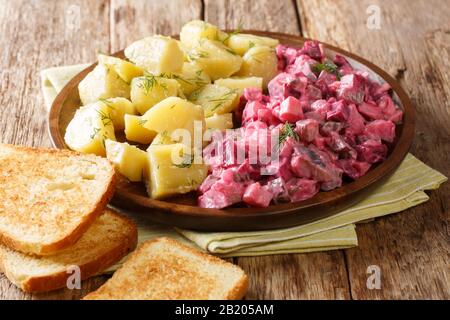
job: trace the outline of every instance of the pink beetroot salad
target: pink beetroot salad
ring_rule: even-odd
[[[276,49],[280,73],[269,83],[267,96],[257,89],[246,89],[241,100],[241,109],[235,114],[242,126],[229,135],[213,139],[210,145],[204,149],[204,158],[210,169],[210,173],[199,189],[199,206],[206,208],[223,208],[236,204],[263,207],[282,201],[298,202],[312,197],[320,190],[327,191],[341,186],[344,180],[355,180],[366,174],[372,165],[386,159],[389,144],[394,141],[396,124],[401,122],[403,114],[391,97],[389,85],[379,83],[369,78],[368,73],[354,69],[344,57],[337,55],[331,60],[325,58],[322,47],[318,42],[307,41],[301,49],[280,45]],[[270,153],[277,149],[279,161],[266,163],[250,158],[250,148],[265,142]],[[276,133],[279,137],[276,146],[271,143],[269,136]],[[245,154],[244,159],[236,159],[237,150]]]

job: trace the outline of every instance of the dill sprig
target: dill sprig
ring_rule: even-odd
[[[175,164],[176,167],[181,168],[188,168],[192,166],[194,159],[194,155],[188,154],[186,154],[182,157],[184,158],[183,162],[179,164]]]
[[[104,126],[108,126],[108,125],[112,124],[112,120],[109,114],[110,113],[105,112],[102,110],[100,110],[96,109],[96,111],[99,115]]]
[[[293,124],[292,126],[289,122],[285,122],[285,123],[281,129],[280,131],[279,140],[278,146],[281,147],[288,138],[291,138],[297,141],[299,141],[299,137],[297,133],[294,131]]]
[[[193,50],[192,50],[187,53],[189,61],[193,62],[201,58],[209,58],[209,53],[201,50],[195,49]]]
[[[338,69],[338,66],[331,61],[330,60],[326,60],[322,63],[318,63],[312,66],[312,70],[317,73],[320,73],[321,71],[325,71],[332,74],[336,75],[337,79],[340,80],[341,76],[341,75]]]
[[[213,112],[225,103],[229,101],[230,101],[230,97],[237,92],[237,89],[233,89],[219,97],[206,97],[207,100],[212,103],[217,102],[210,111]]]
[[[140,83],[139,81],[138,87],[142,89],[148,94],[150,90],[158,84],[157,78],[154,75],[150,74],[146,74],[144,77],[140,78]]]
[[[116,109],[113,105],[112,101],[108,99],[100,98],[99,101],[103,103],[109,108],[114,110]]]
[[[240,34],[242,30],[242,21],[239,21],[237,28],[233,31],[229,33],[228,33],[227,37],[224,38],[222,42],[224,43],[228,40],[229,40],[230,37],[234,35]]]

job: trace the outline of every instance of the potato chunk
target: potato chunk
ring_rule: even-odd
[[[189,134],[192,142],[194,138],[195,121],[204,128],[204,115],[203,108],[188,101],[177,97],[169,97],[159,103],[147,111],[141,118],[145,121],[143,126],[148,129],[161,133],[166,132],[170,134],[177,129],[185,129],[187,134]]]
[[[147,149],[149,165],[149,180],[147,184],[147,189],[151,198],[158,199],[178,194],[183,194],[197,189],[206,177],[208,170],[206,165],[192,163],[192,159],[191,155],[185,152],[186,147],[182,144],[163,144],[159,145],[152,145]],[[182,162],[178,161],[180,157]]]
[[[202,106],[204,110],[205,117],[209,117],[215,114],[222,114],[231,112],[235,110],[239,103],[237,90],[233,90],[228,88],[216,85],[210,84],[197,91],[193,92],[189,98],[194,103]]]
[[[119,76],[114,70],[113,68],[103,65],[97,65],[79,84],[78,89],[80,98],[83,105],[96,102],[100,99],[105,99],[115,97],[123,97],[128,99],[130,96],[130,86],[123,80]]]
[[[190,61],[195,62],[214,80],[221,78],[226,78],[238,71],[241,67],[242,61],[242,57],[236,54],[230,49],[220,42],[205,39],[200,41],[198,45],[187,52]]]
[[[131,100],[139,113],[144,114],[149,109],[159,102],[170,96],[177,96],[181,89],[179,83],[173,79],[169,79],[148,74],[148,75],[142,77],[134,78],[131,84]]]
[[[183,53],[178,45],[177,41],[169,37],[157,35],[149,37],[137,41],[133,43],[125,49],[125,56],[136,65],[153,74],[168,73],[179,71],[181,69],[183,62]]]
[[[127,140],[135,142],[142,144],[147,144],[151,143],[156,135],[156,132],[150,130],[142,126],[146,122],[140,117],[142,116],[132,115],[126,114],[124,118],[125,126],[125,131],[124,129],[125,135]]]
[[[145,167],[147,166],[147,153],[140,149],[127,143],[121,143],[111,140],[105,140],[106,152],[106,156],[114,165],[117,170],[131,181],[134,182],[143,181]]]
[[[262,90],[263,88],[263,79],[260,77],[230,77],[232,78],[218,79],[213,83],[220,86],[226,87],[230,89],[235,89],[240,94],[238,95],[242,95],[245,88],[257,88]]]
[[[207,129],[216,129],[221,130],[232,129],[233,127],[233,117],[232,113],[225,113],[225,114],[218,115],[220,114],[215,114],[212,116],[205,119],[205,124]]]
[[[218,38],[219,31],[217,27],[211,24],[204,21],[198,20],[194,20],[185,24],[182,28],[180,34],[180,41],[188,48],[196,47],[201,39],[217,40]]]
[[[228,37],[225,44],[238,54],[242,56],[250,49],[255,46],[266,46],[274,48],[280,43],[277,39],[266,37],[253,35],[249,34],[237,33],[238,34],[233,34]]]
[[[248,50],[243,57],[242,67],[236,75],[241,76],[254,76],[263,78],[263,85],[265,89],[269,81],[278,73],[277,66],[277,58],[274,49],[266,46],[255,46]]]
[[[97,102],[97,103],[87,105],[77,110],[73,118],[67,127],[64,139],[70,149],[84,153],[90,153],[105,156],[105,139],[116,140],[114,130],[113,122],[109,113],[109,109],[105,104]]]
[[[110,116],[113,122],[114,128],[116,131],[125,129],[125,122],[124,118],[126,114],[135,115],[137,112],[134,106],[128,99],[120,97],[116,97],[118,98],[100,99],[99,102],[105,104],[108,108]]]
[[[174,79],[180,84],[181,90],[184,95],[188,95],[207,84],[211,83],[210,77],[195,63],[184,62],[182,70],[178,73],[169,74],[161,75],[168,78]]]
[[[120,76],[122,80],[129,84],[133,78],[141,76],[144,74],[144,70],[130,62],[116,57],[99,54],[98,57],[99,64],[102,64],[109,67],[113,68],[116,73]]]

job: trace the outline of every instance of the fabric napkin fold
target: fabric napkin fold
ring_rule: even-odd
[[[237,232],[202,232],[180,229],[153,223],[142,214],[124,213],[131,216],[137,222],[139,242],[160,236],[168,236],[197,247],[210,253],[225,257],[252,256],[276,254],[309,252],[349,248],[357,245],[357,238],[355,230],[355,223],[365,222],[378,217],[402,211],[427,201],[430,197],[423,191],[436,189],[447,179],[444,175],[429,167],[409,153],[404,161],[392,176],[375,190],[371,195],[349,209],[339,212],[332,216],[309,224],[289,228],[263,231]],[[47,108],[49,109],[54,98],[69,80],[88,65],[82,64],[78,65],[52,68],[41,71],[42,88]],[[108,270],[115,270],[121,263]]]

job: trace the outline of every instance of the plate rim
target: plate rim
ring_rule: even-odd
[[[113,201],[117,205],[127,199],[142,210],[159,210],[188,218],[208,218],[217,220],[230,219],[241,219],[280,217],[299,213],[309,209],[332,206],[338,201],[348,200],[358,193],[377,184],[389,176],[401,163],[406,156],[412,143],[415,131],[415,112],[414,107],[407,93],[395,79],[380,67],[360,56],[324,42],[318,41],[326,48],[355,60],[372,70],[391,86],[392,90],[396,93],[403,107],[404,116],[400,135],[386,160],[370,170],[367,174],[360,178],[330,191],[322,191],[313,197],[304,201],[295,203],[286,203],[271,205],[266,208],[243,207],[220,209],[201,208],[196,206],[175,203],[162,200],[157,200],[131,193],[118,187],[115,197],[121,201]],[[48,130],[53,146],[62,149],[68,149],[58,127],[62,106],[72,91],[85,76],[89,72],[98,64],[94,63],[82,71],[70,80],[58,94],[52,104],[48,117]],[[302,43],[311,39],[299,36],[276,32],[272,32],[248,29],[241,32],[277,38],[282,44],[284,40],[292,42]],[[111,55],[118,56],[123,56],[123,49]],[[333,214],[317,215],[317,220]],[[217,228],[207,228],[207,230],[214,230]],[[271,225],[265,228],[270,229]]]

